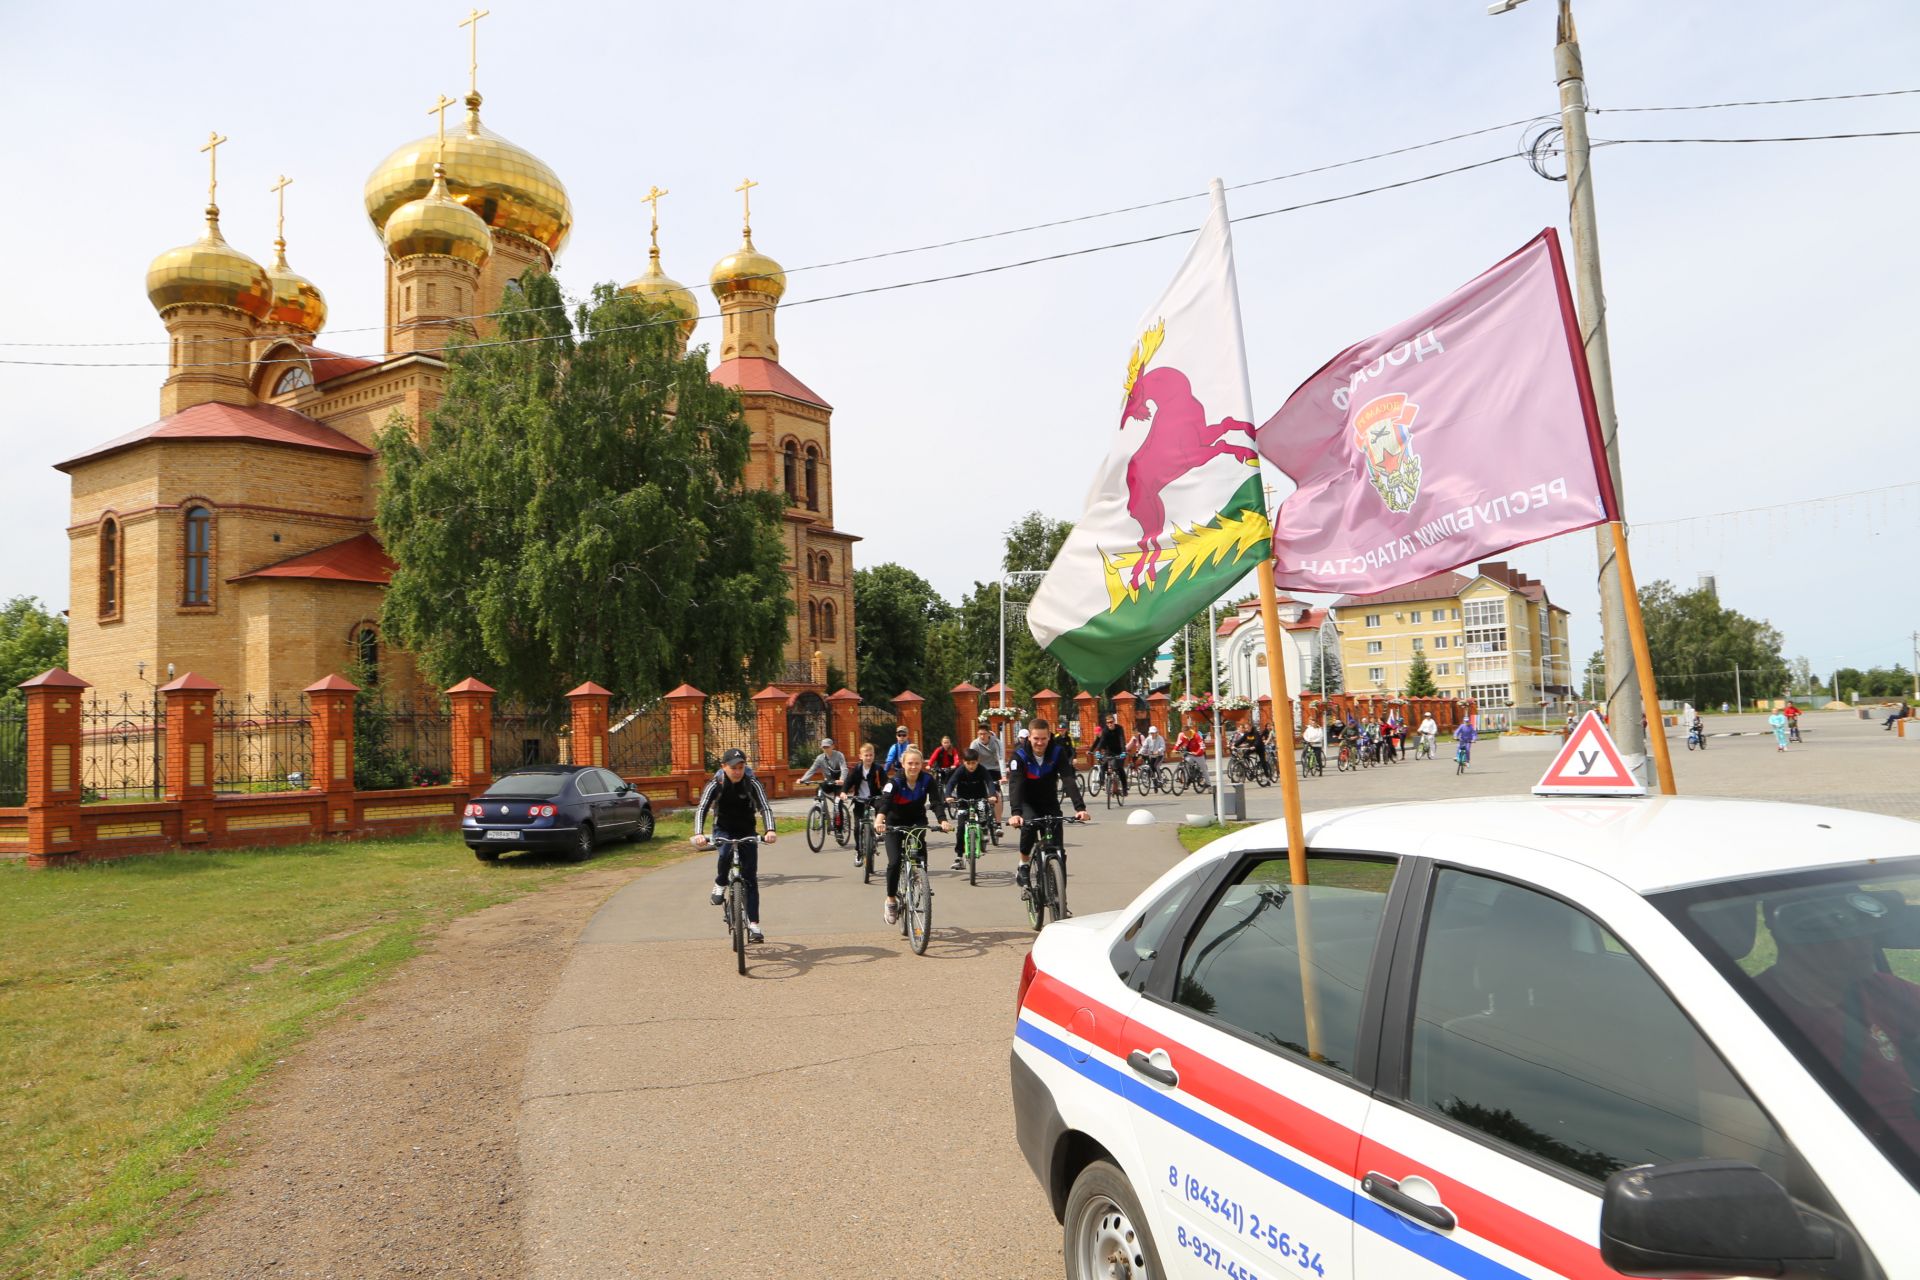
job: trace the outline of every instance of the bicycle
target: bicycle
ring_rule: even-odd
[[[1356,747],[1352,740],[1343,737],[1340,742],[1336,757],[1336,766],[1337,772],[1351,772],[1356,770],[1358,766]]]
[[[966,859],[969,885],[977,885],[977,865],[987,839],[985,834],[992,824],[992,802],[988,800],[968,800],[963,803],[960,816],[961,828],[961,855]]]
[[[860,856],[864,883],[871,884],[874,868],[877,840],[872,823],[873,803],[856,801],[853,823],[855,847]]]
[[[1457,776],[1465,773],[1470,759],[1470,743],[1463,741],[1457,741],[1455,753],[1456,771]]]
[[[1430,761],[1435,758],[1434,743],[1433,735],[1423,733],[1419,735],[1415,750],[1415,759]]]
[[[1064,823],[1071,820],[1062,815],[1038,817],[1028,820],[1041,831],[1029,863],[1029,884],[1024,893],[1030,927],[1038,931],[1048,919],[1055,922],[1072,916],[1066,905],[1066,872],[1062,831]]]
[[[827,833],[831,828],[841,846],[845,848],[848,838],[845,833],[847,824],[844,798],[831,791],[831,784],[821,783],[818,788],[814,802],[808,813],[806,828],[807,843],[811,851],[820,852],[824,846]]]
[[[1179,796],[1184,788],[1191,787],[1196,795],[1204,794],[1211,790],[1212,785],[1208,771],[1203,762],[1201,757],[1189,754],[1183,757],[1174,773],[1174,794]]]
[[[757,842],[757,838],[738,839],[716,835],[706,837],[711,844],[730,853],[728,875],[721,906],[724,927],[729,931],[738,973],[744,977],[746,971],[745,951],[747,922],[745,904],[745,881],[740,869],[737,846],[744,843]]]
[[[925,825],[889,827],[901,834],[902,864],[898,898],[901,934],[908,939],[915,954],[924,955],[931,935],[933,893],[926,858],[926,841],[928,829]]]
[[[1324,776],[1324,751],[1318,746],[1309,744],[1301,747],[1300,762],[1301,778]]]
[[[1117,756],[1102,758],[1096,765],[1096,773],[1104,785],[1095,790],[1104,792],[1106,808],[1124,807],[1127,795],[1128,781],[1123,759]]]

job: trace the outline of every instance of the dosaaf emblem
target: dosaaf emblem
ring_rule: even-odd
[[[1419,407],[1409,401],[1407,395],[1395,393],[1373,398],[1360,407],[1353,422],[1354,443],[1366,463],[1371,483],[1389,510],[1399,514],[1408,511],[1418,497],[1422,471],[1421,458],[1414,452],[1411,427]]]

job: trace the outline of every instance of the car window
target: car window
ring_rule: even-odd
[[[612,790],[607,784],[608,776],[604,771],[597,769],[585,769],[576,774],[578,790],[583,794],[603,794]]]
[[[1163,893],[1128,925],[1109,954],[1118,978],[1137,991],[1144,990],[1152,971],[1152,963],[1175,920],[1194,892],[1206,879],[1216,863],[1200,866]]]
[[[1593,918],[1556,898],[1515,884],[1444,867],[1437,875],[1419,960],[1409,1076],[1410,1103],[1596,1182],[1619,1169],[1644,1163],[1710,1157],[1747,1160],[1784,1181],[1792,1181],[1790,1149],[1766,1115],[1639,960]]]
[[[1785,875],[1716,883],[1653,899],[1721,971],[1735,989],[1912,1183],[1920,1187],[1920,860],[1887,860]]]
[[[1312,1047],[1324,1065],[1351,1075],[1365,984],[1395,865],[1392,861],[1326,856],[1311,859],[1309,886],[1291,885],[1285,853],[1255,861],[1198,922],[1183,951],[1174,1002],[1229,1025],[1279,1049],[1298,1054],[1310,1053],[1303,991],[1298,904],[1305,898],[1313,948],[1305,967],[1318,1006],[1320,1043]]]
[[[606,770],[593,770],[597,784],[596,789],[602,792],[610,793],[617,792],[623,784],[622,780],[618,775]]]
[[[511,774],[496,780],[486,793],[486,798],[547,798],[558,794],[564,787],[566,777],[565,773],[543,771]]]

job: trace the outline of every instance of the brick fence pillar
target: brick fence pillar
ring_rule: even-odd
[[[843,688],[828,698],[830,717],[830,731],[838,747],[851,761],[857,760],[860,741],[859,709],[862,701],[858,694],[847,688]]]
[[[1000,706],[1015,706],[1012,690],[1003,682],[994,684],[984,691],[983,707],[989,708]]]
[[[688,684],[683,684],[664,696],[669,709],[670,757],[670,771],[691,781],[705,775],[704,709],[708,695]]]
[[[981,689],[964,680],[950,690],[955,710],[956,736],[969,741],[974,737],[978,726],[981,704]]]
[[[218,684],[189,671],[158,690],[165,700],[166,732],[166,799],[180,806],[179,837],[183,845],[207,843],[212,833],[214,784],[214,732]]]
[[[755,760],[751,762],[766,786],[771,799],[786,794],[786,774],[789,770],[789,745],[787,741],[787,716],[793,697],[781,689],[770,685],[753,696],[756,714]]]
[[[81,693],[91,685],[61,668],[53,668],[21,684],[27,703],[26,743],[27,753],[26,805],[28,813],[27,861],[30,868],[46,868],[77,849],[79,809],[82,786]]]
[[[605,767],[607,760],[607,744],[611,691],[589,680],[568,692],[566,696],[570,704],[570,723],[573,764]]]
[[[922,715],[924,699],[911,691],[903,691],[892,699],[896,720],[900,724],[905,725],[909,731],[909,742],[925,749],[925,744],[921,742],[922,732]]]
[[[470,676],[446,691],[452,709],[451,744],[452,763],[450,780],[453,785],[466,789],[470,798],[484,792],[492,782],[491,740],[492,736],[492,707],[495,689]]]
[[[1112,696],[1113,709],[1125,734],[1130,738],[1136,730],[1138,710],[1138,698],[1130,692],[1124,690]]]
[[[1164,736],[1170,740],[1177,735],[1177,727],[1169,720],[1171,698],[1164,692],[1150,693],[1146,700],[1148,720],[1150,724],[1158,727]]]
[[[1083,690],[1074,696],[1075,715],[1080,728],[1079,753],[1083,764],[1090,764],[1100,730],[1099,701],[1093,694]]]
[[[1064,727],[1060,720],[1062,696],[1050,689],[1041,689],[1033,695],[1033,712],[1035,717],[1046,719],[1056,732],[1062,731]]]
[[[1263,726],[1270,726],[1274,724],[1272,713],[1273,709],[1271,694],[1260,694],[1256,700],[1256,724]]]
[[[359,690],[357,685],[334,673],[307,687],[315,788],[326,793],[326,831],[351,830],[355,820],[354,696]]]

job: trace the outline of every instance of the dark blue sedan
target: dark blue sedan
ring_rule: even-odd
[[[609,770],[590,766],[558,765],[520,768],[497,779],[486,793],[465,806],[462,830],[466,842],[480,860],[491,862],[508,850],[558,851],[579,862],[588,859],[597,845],[620,839],[650,839],[656,822],[648,797]]]

